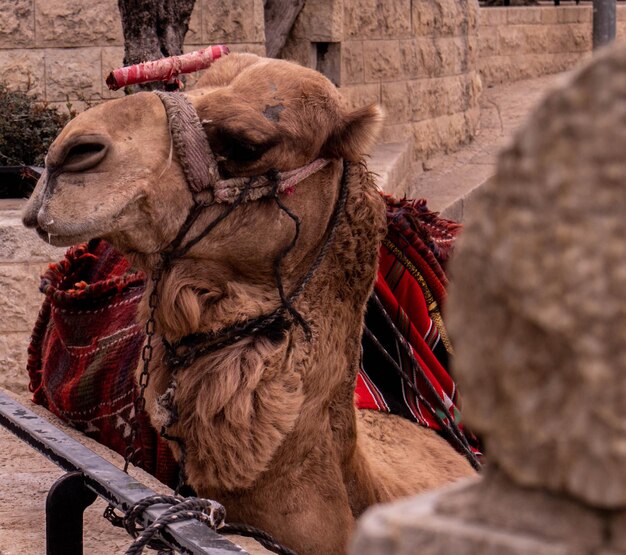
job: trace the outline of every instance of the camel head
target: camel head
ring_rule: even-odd
[[[146,255],[161,252],[176,235],[194,201],[172,141],[166,113],[161,99],[154,93],[140,93],[92,107],[69,122],[51,146],[47,155],[45,170],[23,212],[23,224],[35,229],[43,239],[56,246],[71,245],[96,237],[104,238],[125,252]],[[372,106],[354,111],[346,110],[334,86],[318,72],[285,61],[265,59],[249,54],[233,54],[216,62],[187,96],[198,114],[223,178],[264,175],[271,170],[286,171],[301,167],[319,158],[358,161],[372,144],[381,118],[379,107]],[[270,203],[252,202],[243,206],[213,239],[212,249],[226,251],[246,249],[246,238],[251,244],[248,254],[252,263],[255,256],[272,256],[260,246],[262,237],[273,239],[269,243],[287,243],[293,231]],[[311,237],[322,234],[337,193],[318,178],[312,188],[308,178],[285,202],[306,219],[307,214],[320,223],[311,225]],[[218,215],[223,206],[207,207],[207,219]],[[237,228],[236,244],[232,231]]]

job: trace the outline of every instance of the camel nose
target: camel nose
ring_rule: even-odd
[[[111,145],[111,140],[105,135],[83,135],[71,137],[60,145],[53,145],[48,153],[46,160],[46,167],[50,173],[56,171],[79,172],[87,170],[99,164],[105,157]]]

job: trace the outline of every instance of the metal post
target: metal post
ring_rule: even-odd
[[[608,44],[615,39],[616,31],[616,0],[593,0],[593,48],[596,49]]]
[[[49,491],[46,501],[46,555],[83,555],[83,511],[96,500],[97,494],[86,486],[82,472],[69,472],[56,481]]]
[[[77,472],[85,486],[109,502],[123,512],[127,512],[132,505],[145,498],[153,496],[157,493],[133,478],[19,403],[0,390],[0,424],[69,473]],[[160,533],[160,537],[173,548],[181,552],[206,555],[247,555],[246,551],[198,521],[190,520],[168,524]],[[147,526],[151,524],[167,510],[168,505],[154,505],[144,511],[140,518],[141,524]],[[61,488],[60,498],[67,496],[70,483],[57,485]],[[73,555],[80,552],[60,551],[61,555]],[[57,509],[46,513],[56,513],[61,514],[61,510]]]

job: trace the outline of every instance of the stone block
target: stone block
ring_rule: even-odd
[[[348,109],[354,109],[363,107],[372,104],[381,102],[381,85],[377,83],[375,84],[369,84],[340,87],[339,91]]]
[[[616,12],[616,17],[617,21],[626,21],[626,6],[624,5],[617,5]]]
[[[371,155],[367,163],[368,169],[376,175],[376,182],[379,188],[386,193],[399,197],[403,196],[406,192],[404,187],[407,177],[413,178],[415,174],[412,170],[412,165],[411,154],[412,148],[409,142],[397,142],[393,143],[385,143],[377,145]]]
[[[428,2],[412,2],[412,12],[413,32],[415,36],[454,36],[463,34],[463,27],[467,22],[467,15],[466,7],[467,3],[462,3],[455,0],[432,0]]]
[[[529,38],[527,30],[522,26],[502,26],[498,28],[497,33],[499,48],[499,53],[502,55],[512,55],[526,53],[534,47],[534,45],[528,42]],[[548,28],[540,28],[541,31],[546,32]]]
[[[437,52],[436,58],[439,63],[433,67],[431,62],[429,74],[434,77],[450,75],[457,75],[467,71],[471,54],[470,49],[477,43],[472,43],[471,40],[459,37],[443,37],[435,41],[436,52]]]
[[[359,522],[358,528],[349,551],[350,555],[442,555],[457,554],[471,555],[586,555],[586,551],[566,541],[548,541],[525,533],[501,529],[486,522],[465,521],[460,518],[440,513],[437,508],[439,500],[464,487],[458,484],[437,492],[399,501],[392,504],[378,506],[368,510]],[[516,518],[512,513],[509,518]]]
[[[478,45],[479,55],[481,58],[498,55],[499,51],[498,46],[498,34],[490,32],[480,32],[478,39]]]
[[[65,101],[47,102],[48,105],[57,109],[61,114],[65,114],[73,118],[80,113],[90,108],[99,103],[99,101],[91,101],[87,102],[78,100],[67,100]]]
[[[611,519],[610,530],[611,542],[614,547],[622,552],[626,553],[626,511],[621,511],[620,513],[613,515]]]
[[[391,143],[400,141],[412,143],[413,128],[413,124],[409,122],[410,123],[405,123],[385,125],[381,131],[380,136],[380,143]]]
[[[368,82],[398,80],[403,78],[402,70],[401,57],[399,50],[399,42],[396,40],[379,40],[375,41],[369,40],[363,42],[364,67],[365,81]]]
[[[346,85],[360,83],[364,83],[364,68],[363,45],[361,41],[346,41],[341,44],[341,78],[340,85]]]
[[[443,57],[440,45],[446,39],[436,40],[423,38],[406,41],[400,41],[399,49],[401,70],[404,77],[410,79],[439,76],[443,70]]]
[[[558,13],[561,7],[551,6],[545,6],[541,8],[541,23],[546,25],[550,25],[557,24],[559,16]]]
[[[0,81],[11,89],[31,93],[38,98],[45,99],[45,63],[43,51],[30,49],[7,49],[5,50],[0,50]]]
[[[46,49],[45,53],[46,61],[46,96],[47,100],[60,102],[67,99],[74,100],[96,101],[102,98],[103,87],[102,76],[101,50],[98,46],[90,48],[54,49]]]
[[[112,70],[116,69],[123,66],[124,54],[124,47],[120,46],[112,46],[110,47],[102,47],[101,52],[102,75],[101,76],[102,89],[104,98],[118,98],[124,96],[124,90],[122,89],[115,91],[110,90],[106,85],[106,78]]]
[[[0,323],[0,333],[13,332],[30,332],[37,316],[43,297],[39,290],[40,277],[47,265],[34,263],[16,264],[0,263],[0,307],[3,317]]]
[[[407,0],[363,0],[359,2],[344,2],[344,39],[364,39],[401,38],[411,36],[411,2]],[[426,0],[430,2],[434,0]]]
[[[215,2],[211,0],[202,0],[202,42],[208,44],[214,44],[222,42],[229,44],[236,43],[265,43],[263,0],[228,0],[221,2]]]
[[[406,39],[399,42],[400,67],[403,75],[408,79],[413,79],[425,76],[425,72],[421,60],[421,56],[424,47],[427,48],[427,42],[415,39]],[[434,52],[434,47],[432,49]]]
[[[84,0],[80,2],[68,2],[64,0],[47,0],[35,2],[35,22],[36,44],[41,47],[98,46],[113,45],[123,45],[123,38],[120,16],[116,0]]]
[[[415,150],[414,159],[421,159],[427,158],[438,152],[451,150],[468,141],[473,135],[474,130],[470,127],[470,123],[474,118],[469,119],[465,113],[455,113],[457,114],[445,115],[413,123],[412,130]]]
[[[559,23],[577,23],[579,20],[579,14],[582,8],[575,6],[561,6],[558,12],[559,18]]]
[[[520,25],[508,27],[499,27],[498,34],[499,55],[517,55],[527,53],[541,54],[550,53],[583,52],[591,49],[591,27],[585,24],[573,23],[575,24],[546,26],[534,25]]]
[[[485,8],[481,8],[479,14],[479,21],[480,27],[494,26],[505,25],[507,22],[507,10],[503,9]]]
[[[542,22],[542,15],[543,7],[514,7],[507,9],[507,25],[528,24],[538,24]]]
[[[589,5],[585,6],[581,5],[580,7],[579,5],[578,20],[579,23],[591,23],[593,19],[593,11],[592,6]]]
[[[382,104],[385,110],[386,115],[385,120],[386,124],[406,123],[411,120],[411,111],[412,91],[409,86],[409,82],[401,81],[400,82],[382,83]]]
[[[626,352],[622,338],[626,333],[626,318],[622,309],[626,304],[626,196],[622,195],[626,171],[622,148],[625,135],[623,98],[626,93],[626,48],[620,47],[607,50],[548,96],[519,133],[514,144],[500,155],[496,177],[483,187],[471,214],[467,213],[463,251],[457,251],[453,264],[462,269],[456,276],[448,307],[449,328],[457,342],[456,372],[463,389],[468,425],[473,426],[485,439],[489,457],[514,483],[530,488],[540,488],[602,510],[622,510],[626,505],[626,454],[623,421],[626,375],[620,371]],[[468,328],[466,316],[484,308],[487,302],[491,306]],[[598,96],[597,82],[603,82],[603,94]]]
[[[476,94],[475,90],[468,88],[469,80],[465,75],[433,79],[426,79],[409,82],[409,96],[411,100],[411,120],[417,122],[427,119],[456,113],[464,111],[469,106],[469,97]]]
[[[337,0],[309,0],[305,4],[291,33],[295,35],[300,39],[304,39],[313,42],[341,42],[343,38],[343,20],[344,16],[343,3]]]
[[[41,240],[34,231],[24,228],[21,224],[20,216],[18,211],[7,212],[3,211],[0,214],[0,263],[6,262],[15,263],[40,262],[48,262],[57,261],[63,258],[66,248],[61,248],[53,247]]]
[[[30,331],[26,332],[12,333],[0,333],[0,388],[2,388],[21,395],[27,394],[29,380],[26,368],[27,356],[27,350],[30,340]]]
[[[480,18],[480,10],[478,1],[472,0],[467,2],[467,30],[468,34],[476,34],[478,30]]]
[[[557,497],[543,491],[519,488],[501,476],[488,470],[482,480],[463,481],[440,490],[389,504],[377,506],[367,511],[360,520],[350,550],[351,555],[410,555],[414,554],[445,555],[460,553],[467,555],[527,555],[534,554],[565,555],[587,555],[591,553],[606,555],[623,555],[626,551],[615,536],[608,531],[607,522],[619,523],[625,512],[613,515],[594,510],[566,497]]]
[[[33,0],[0,0],[0,29],[0,48],[32,47],[35,35],[33,15]]]

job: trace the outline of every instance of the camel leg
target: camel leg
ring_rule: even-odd
[[[294,550],[300,555],[345,555],[349,539],[353,533],[354,520],[343,484],[337,482],[335,487],[320,488],[319,483],[311,483],[319,479],[302,475],[289,479],[285,478],[273,484],[269,484],[252,492],[222,493],[213,495],[226,507],[228,523],[242,522],[259,528],[273,535],[278,542]]]

